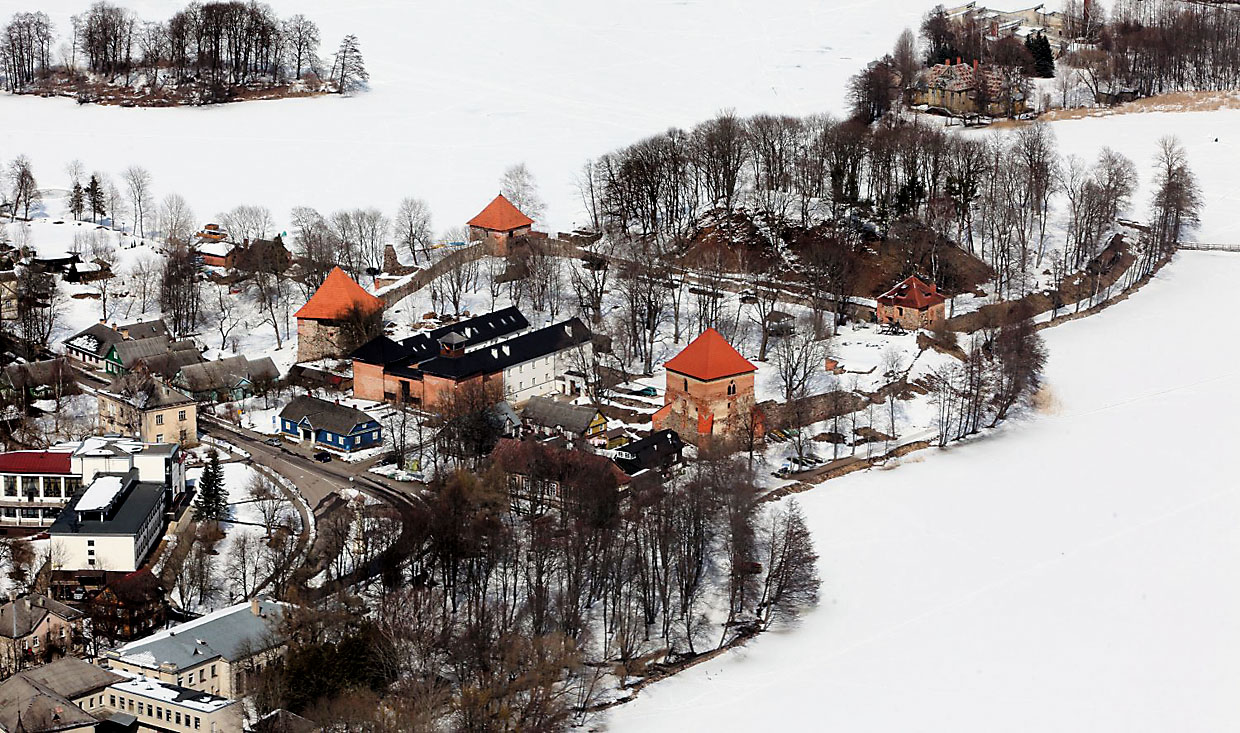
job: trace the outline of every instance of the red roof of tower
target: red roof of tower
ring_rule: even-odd
[[[942,294],[938,292],[936,287],[925,282],[913,275],[903,281],[887,292],[879,296],[877,300],[881,303],[887,305],[907,307],[920,310],[936,305],[944,303],[946,299]]]
[[[40,451],[28,450],[0,453],[0,472],[5,473],[32,474],[71,474],[71,453],[66,451]]]
[[[330,320],[345,318],[355,304],[372,311],[382,310],[385,304],[383,300],[369,293],[351,278],[339,267],[335,267],[305,305],[294,316],[300,319]]]
[[[755,371],[756,367],[742,356],[714,328],[709,328],[677,355],[665,364],[665,369],[704,381],[708,381]]]
[[[500,194],[477,215],[466,223],[471,226],[489,230],[505,232],[532,225],[533,221],[501,194]]]

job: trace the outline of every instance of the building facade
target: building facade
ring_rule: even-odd
[[[176,443],[184,447],[197,446],[197,403],[194,398],[145,374],[133,373],[116,378],[108,388],[97,391],[99,428],[104,433],[117,433],[149,443]]]

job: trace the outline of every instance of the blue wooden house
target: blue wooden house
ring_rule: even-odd
[[[381,425],[364,411],[306,395],[295,397],[281,412],[279,418],[281,435],[296,442],[310,442],[317,446],[333,450],[347,452],[365,449],[382,443]]]

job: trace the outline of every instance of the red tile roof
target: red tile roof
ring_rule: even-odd
[[[532,225],[533,221],[501,194],[500,194],[477,215],[468,222],[469,226],[495,231],[507,232],[523,227]]]
[[[66,451],[38,451],[29,450],[0,453],[0,473],[37,474],[71,474],[71,453]]]
[[[920,310],[944,303],[946,298],[938,292],[936,287],[925,282],[913,275],[903,281],[887,292],[878,297],[878,302],[885,305],[906,307]]]
[[[368,292],[351,278],[339,267],[335,267],[308,301],[294,316],[299,319],[331,320],[344,318],[354,306],[358,305],[367,310],[378,311],[384,308],[384,301]]]
[[[715,329],[709,328],[677,355],[664,365],[667,370],[706,381],[757,371],[756,367],[739,354]]]

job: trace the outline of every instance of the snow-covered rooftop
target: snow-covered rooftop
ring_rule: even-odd
[[[114,475],[100,475],[94,479],[78,501],[76,507],[76,511],[97,511],[106,509],[115,499],[124,486],[122,477]]]
[[[132,675],[122,670],[113,670],[117,673],[132,678],[128,681],[112,684],[111,689],[176,705],[185,708],[205,713],[212,713],[234,703],[235,701],[208,693],[162,682],[140,675]]]

